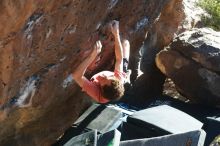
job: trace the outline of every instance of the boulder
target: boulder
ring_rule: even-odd
[[[176,86],[178,91],[191,101],[211,105],[220,105],[220,76],[219,72],[220,66],[220,33],[206,28],[201,29],[192,29],[194,30],[184,32],[174,39],[172,43],[164,50],[163,50],[157,54],[156,61],[157,67],[168,77],[172,79]]]
[[[132,54],[130,58],[131,59],[130,66],[132,70],[131,81],[133,82],[133,86],[132,91],[129,95],[132,97],[131,102],[134,103],[138,101],[137,105],[138,104],[142,104],[145,100],[149,98],[156,97],[162,94],[163,90],[163,84],[165,80],[165,77],[156,66],[155,61],[156,54],[166,46],[172,41],[177,31],[179,26],[184,18],[185,15],[183,9],[183,4],[182,0],[171,0],[168,4],[163,7],[161,14],[156,20],[151,29],[147,32],[146,37],[143,43],[140,47],[140,51],[138,50],[132,50]],[[137,72],[140,67],[141,72]]]
[[[91,104],[91,100],[81,92],[80,88],[74,83],[70,75],[74,70],[89,54],[96,39],[89,41],[91,37],[95,35],[99,29],[105,26],[107,22],[115,19],[120,21],[120,32],[129,39],[131,46],[131,55],[139,49],[143,42],[147,33],[157,20],[158,16],[168,16],[162,18],[168,18],[169,14],[175,14],[176,3],[181,4],[181,0],[133,0],[129,1],[125,0],[110,0],[94,1],[88,0],[84,1],[76,0],[58,0],[54,1],[48,0],[18,0],[14,1],[2,0],[0,3],[0,70],[0,145],[49,145],[55,142],[56,138],[60,136],[79,116],[81,112]],[[92,68],[88,75],[104,69],[108,69],[112,67],[111,62],[113,58],[101,60],[102,64]],[[166,24],[166,20],[161,18],[164,21],[163,30],[171,29],[172,25]],[[103,49],[102,54],[109,49]],[[175,33],[176,27],[171,33]]]

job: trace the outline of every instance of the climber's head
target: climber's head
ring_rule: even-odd
[[[124,94],[124,86],[122,82],[117,78],[113,76],[112,77],[108,77],[104,76],[102,77],[100,77],[99,83],[100,83],[102,95],[103,97],[111,101],[119,100]]]

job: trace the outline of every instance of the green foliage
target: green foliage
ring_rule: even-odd
[[[202,19],[205,25],[205,26],[210,27],[218,31],[220,30],[220,0],[200,0],[199,2],[199,6],[200,6],[208,12],[211,16],[212,17],[205,17],[205,15]]]

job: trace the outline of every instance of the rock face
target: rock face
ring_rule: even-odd
[[[137,62],[139,61],[140,64],[135,64],[134,62],[131,62],[131,68],[133,68],[131,79],[134,83],[133,84],[133,91],[130,96],[134,97],[132,103],[136,102],[139,97],[144,102],[147,98],[156,97],[162,94],[163,88],[163,84],[165,80],[165,76],[160,72],[156,66],[155,61],[156,54],[171,42],[177,31],[180,24],[184,18],[184,14],[182,0],[171,0],[168,4],[163,7],[161,15],[157,19],[148,32],[140,51],[138,50],[134,50],[140,52],[134,52],[133,54],[138,54],[143,57],[139,57],[136,55],[130,57]],[[135,69],[140,65],[140,69],[143,73],[136,78],[138,73]]]
[[[50,145],[68,127],[91,102],[89,98],[82,94],[78,86],[74,83],[69,75],[91,51],[91,47],[95,40],[88,41],[91,36],[95,35],[98,29],[104,26],[108,21],[116,19],[120,21],[120,29],[122,34],[130,40],[132,55],[139,50],[143,42],[148,31],[153,27],[151,34],[147,42],[154,40],[149,50],[160,50],[165,45],[170,42],[179,22],[176,19],[179,13],[175,12],[181,10],[181,7],[175,7],[181,5],[181,0],[133,0],[129,1],[125,0],[107,0],[95,1],[87,0],[83,1],[77,0],[58,0],[54,1],[48,0],[2,0],[0,3],[0,66],[0,103],[0,145]],[[104,60],[105,64],[99,65],[92,68],[92,71],[97,71],[102,69],[111,68],[111,64],[106,63],[110,60]],[[166,29],[169,34],[169,39],[166,39]],[[158,33],[158,28],[165,33]],[[136,61],[131,56],[131,63]],[[172,20],[165,20],[171,16]],[[156,56],[152,56],[150,60],[151,60]],[[145,79],[142,83],[146,83]]]
[[[197,28],[205,27],[204,26],[204,25],[202,21],[202,18],[203,16],[210,17],[208,13],[200,7],[198,5],[199,0],[183,0],[184,9],[185,17],[184,21],[182,21],[181,25],[179,27],[178,33],[185,32],[183,31],[189,30],[196,27]]]
[[[178,91],[184,95],[192,101],[212,105],[220,105],[220,43],[220,33],[214,31],[210,29],[202,28],[204,29],[194,29],[191,31],[184,32],[174,39],[174,41],[170,44],[168,48],[164,50],[157,54],[156,61],[158,68],[167,76],[173,80],[176,86]]]

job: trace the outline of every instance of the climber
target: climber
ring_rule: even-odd
[[[84,76],[84,74],[86,70],[89,65],[96,57],[101,51],[102,46],[101,41],[96,41],[92,52],[77,68],[72,74],[73,77],[76,82],[82,89],[82,91],[84,91],[96,101],[100,103],[106,103],[110,101],[114,101],[118,100],[123,96],[124,92],[124,83],[128,81],[129,77],[130,71],[128,71],[128,65],[130,50],[130,45],[129,41],[125,39],[121,40],[119,33],[119,22],[114,20],[110,23],[109,24],[112,33],[114,37],[114,45],[116,60],[115,65],[114,72],[108,71],[103,71],[96,74],[89,80]]]

